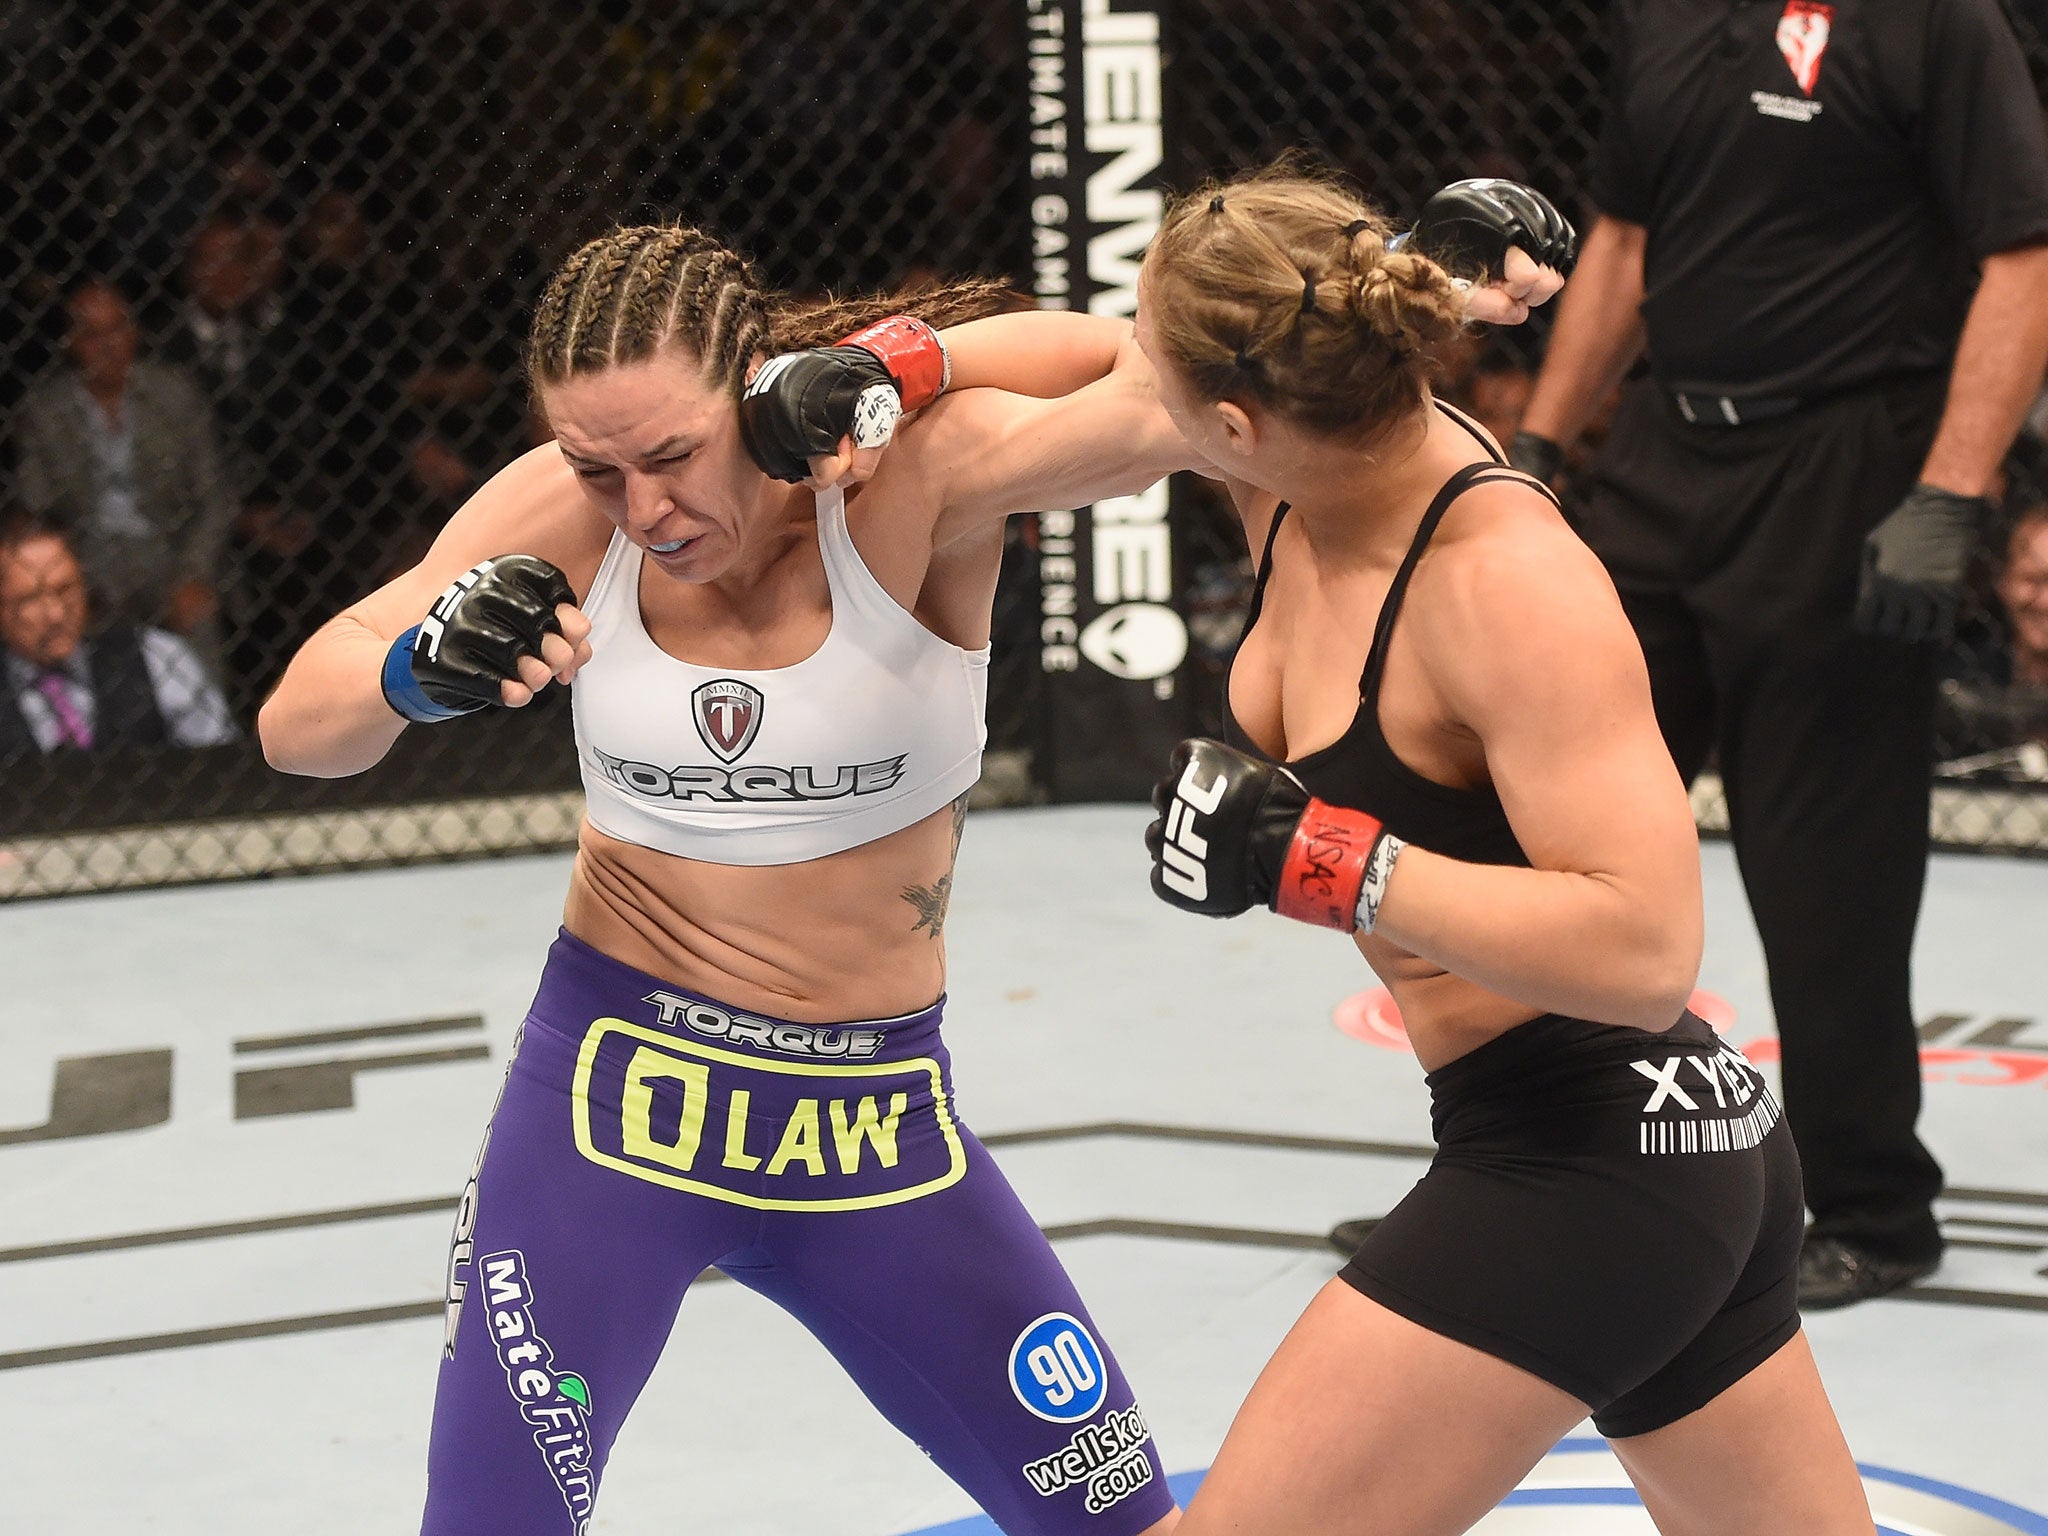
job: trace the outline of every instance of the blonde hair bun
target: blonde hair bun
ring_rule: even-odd
[[[1417,352],[1449,340],[1459,333],[1465,322],[1465,299],[1447,272],[1427,257],[1404,250],[1384,252],[1356,278],[1351,288],[1352,307],[1360,323],[1404,352]]]

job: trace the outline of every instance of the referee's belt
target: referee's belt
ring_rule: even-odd
[[[1800,397],[1760,396],[1734,397],[1673,390],[1669,394],[1679,413],[1688,423],[1706,426],[1737,426],[1788,415],[1797,410],[1803,402]]]

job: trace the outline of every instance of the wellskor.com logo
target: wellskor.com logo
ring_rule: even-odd
[[[1106,1413],[1100,1423],[1081,1426],[1060,1451],[1025,1465],[1022,1469],[1037,1495],[1048,1498],[1078,1484],[1086,1484],[1085,1510],[1098,1515],[1152,1482],[1154,1466],[1144,1450],[1151,1436],[1140,1409],[1135,1404],[1128,1409]]]
[[[571,1514],[575,1536],[586,1536],[594,1504],[596,1477],[592,1464],[589,1387],[579,1375],[556,1370],[551,1348],[538,1329],[533,1312],[533,1293],[522,1252],[515,1249],[484,1255],[480,1264],[488,1307],[489,1324],[498,1358],[522,1417],[532,1427],[534,1442]]]
[[[1083,1423],[1102,1410],[1108,1391],[1108,1372],[1102,1351],[1086,1324],[1069,1313],[1055,1312],[1037,1318],[1020,1332],[1009,1351],[1008,1369],[1012,1393],[1031,1414],[1050,1423],[1080,1425],[1061,1448],[1023,1465],[1022,1471],[1037,1495],[1047,1499],[1077,1486],[1085,1488],[1084,1507],[1088,1514],[1101,1514],[1154,1481],[1155,1465],[1147,1450],[1151,1434],[1137,1405],[1104,1413],[1098,1421]]]

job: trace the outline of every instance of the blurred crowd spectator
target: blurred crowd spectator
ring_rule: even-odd
[[[70,535],[55,523],[15,514],[0,523],[0,663],[4,663],[5,700],[0,705],[0,761],[19,756],[134,746],[204,747],[226,743],[238,736],[221,693],[190,644],[162,628],[117,621],[93,626],[87,584]]]
[[[704,219],[757,257],[778,286],[893,283],[917,262],[1021,268],[1022,226],[987,190],[1014,159],[997,126],[1015,102],[991,83],[1021,65],[1022,38],[968,0],[900,0],[882,31],[822,3],[773,8],[540,0],[531,8],[354,0],[314,23],[285,0],[127,8],[35,0],[0,23],[14,67],[0,73],[0,183],[9,208],[0,236],[10,275],[0,283],[0,417],[7,434],[0,489],[72,540],[99,622],[178,636],[219,680],[233,716],[246,725],[293,650],[327,617],[417,558],[441,522],[494,471],[538,439],[519,366],[524,322],[549,258],[613,220],[681,216]],[[857,43],[877,67],[842,68]],[[897,125],[914,116],[926,131],[907,141]]]
[[[76,285],[66,298],[65,362],[30,389],[20,405],[14,431],[20,500],[73,532],[86,556],[88,578],[109,619],[162,626],[192,639],[204,653],[215,651],[221,555],[234,513],[210,409],[194,377],[174,365],[139,359],[137,322],[128,299],[108,281],[90,278]]]
[[[1941,772],[1950,777],[2048,781],[2048,501],[2028,500],[2017,510],[2001,543],[1991,552],[1988,586],[1993,599],[1964,631],[1950,661],[1942,692],[1937,727],[1943,747]]]
[[[2048,693],[2048,504],[2036,503],[2022,512],[2009,537],[1996,591],[2011,625],[2012,638],[2007,659],[2007,681]]]

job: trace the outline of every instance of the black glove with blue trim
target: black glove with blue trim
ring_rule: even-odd
[[[524,684],[518,665],[521,656],[541,657],[545,636],[563,634],[557,607],[575,604],[575,595],[564,573],[545,560],[529,555],[508,555],[480,562],[442,591],[425,619],[394,640],[386,655],[381,678],[384,696],[396,713],[411,721],[432,723],[503,703],[502,684],[508,680]]]

